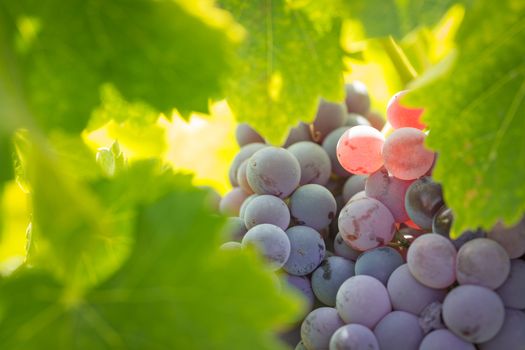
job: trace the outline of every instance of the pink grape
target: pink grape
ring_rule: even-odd
[[[348,245],[357,250],[363,251],[387,244],[392,240],[395,229],[395,222],[392,215],[385,205],[373,198],[364,197],[350,201],[342,210],[339,216],[338,225],[341,236]]]
[[[382,149],[382,153],[386,169],[394,176],[399,179],[406,180],[411,180],[416,179],[426,174],[433,165],[435,154],[424,146],[424,141],[426,137],[425,133],[415,128],[401,128],[394,131],[386,140]]]
[[[432,233],[422,235],[416,238],[412,243],[407,254],[407,261],[409,269],[414,278],[424,285],[435,289],[445,288],[453,284],[456,278],[456,249],[450,240],[438,234]]]
[[[384,135],[373,127],[364,125],[359,125],[351,128],[342,135],[337,145],[337,157],[342,166],[348,171],[354,174],[359,174],[364,175],[373,173],[383,166],[383,159],[381,155],[381,151],[385,142]]]
[[[416,128],[421,130],[425,129],[426,125],[421,122],[421,116],[424,110],[421,108],[412,108],[406,107],[400,104],[400,100],[409,90],[405,90],[397,93],[391,98],[387,106],[387,118],[392,127],[396,129],[404,127],[409,127]]]

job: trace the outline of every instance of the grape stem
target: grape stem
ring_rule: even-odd
[[[404,85],[406,85],[417,77],[417,73],[416,71],[399,45],[397,44],[392,36],[388,36],[387,38],[379,39],[385,51],[389,57],[399,76]]]

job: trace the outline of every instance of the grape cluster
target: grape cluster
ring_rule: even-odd
[[[345,103],[337,104],[321,100],[315,120],[310,124],[301,123],[291,129],[283,147],[269,146],[258,133],[246,124],[239,124],[236,136],[241,149],[232,163],[229,175],[234,189],[221,199],[219,207],[223,214],[229,215],[228,240],[221,249],[254,248],[266,259],[270,268],[282,276],[283,280],[302,294],[309,303],[302,322],[280,336],[297,349],[363,350],[506,349],[525,349],[525,218],[511,229],[498,223],[491,231],[478,230],[463,232],[456,240],[450,236],[454,213],[446,206],[441,187],[431,177],[436,155],[425,147],[426,125],[421,121],[422,109],[405,107],[398,101],[407,91],[393,95],[385,113],[392,130],[384,133],[382,119],[370,110],[370,99],[365,86],[359,82],[347,83]]]

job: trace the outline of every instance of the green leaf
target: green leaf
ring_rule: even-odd
[[[235,69],[227,85],[226,94],[228,102],[238,120],[247,122],[264,135],[268,141],[277,144],[281,143],[287,134],[289,127],[296,125],[300,121],[311,122],[315,116],[320,96],[336,102],[344,100],[342,52],[339,41],[340,35],[340,21],[336,19],[320,27],[313,22],[308,14],[299,9],[289,8],[284,0],[271,1],[267,0],[246,1],[236,0],[225,0],[220,3],[233,13],[236,20],[246,28],[249,34],[239,50],[239,56],[234,65]]]
[[[438,78],[423,80],[424,86],[413,93],[407,102],[426,108],[424,119],[431,129],[426,143],[440,154],[434,174],[435,178],[443,184],[446,202],[455,212],[454,232],[458,234],[469,228],[482,227],[488,229],[500,218],[508,224],[516,223],[522,216],[525,209],[525,188],[522,183],[525,176],[525,139],[522,134],[525,129],[525,46],[525,5],[522,1],[505,0],[497,2],[481,1],[467,14],[458,34],[458,52],[456,60],[448,71],[442,71]]]
[[[134,222],[136,236],[133,251],[119,270],[106,282],[83,294],[72,293],[67,286],[53,280],[50,276],[36,270],[21,270],[0,282],[0,347],[8,349],[68,349],[234,349],[284,349],[273,337],[274,325],[291,320],[291,316],[297,312],[299,306],[288,291],[278,292],[276,279],[249,255],[242,251],[216,251],[223,219],[213,215],[204,207],[205,193],[183,185],[184,180],[170,179],[178,183],[177,188],[153,203],[143,206]]]
[[[111,82],[130,101],[144,101],[170,116],[173,106],[184,112],[193,110],[207,111],[209,97],[219,94],[221,81],[228,73],[231,52],[238,37],[237,29],[226,12],[213,7],[209,1],[188,2],[181,0],[149,1],[145,0],[131,1],[120,0],[102,1],[69,1],[5,0],[0,5],[0,22],[6,22],[6,49],[10,51],[15,60],[27,105],[39,125],[47,129],[58,127],[71,131],[80,131],[85,127],[91,112],[99,103],[99,89],[103,83]]]

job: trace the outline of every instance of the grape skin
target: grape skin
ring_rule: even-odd
[[[420,227],[426,230],[430,230],[432,227],[433,218],[443,205],[444,203],[441,185],[435,182],[430,177],[426,176],[413,182],[408,188],[405,195],[405,208],[408,215],[413,222]]]
[[[228,235],[228,239],[231,239],[235,241],[239,241],[240,242],[246,233],[247,231],[246,224],[245,226],[244,220],[239,217],[228,217],[226,225],[226,231]]]
[[[349,202],[342,210],[339,216],[338,225],[340,233],[346,243],[355,249],[363,251],[387,244],[392,240],[395,229],[395,224],[393,216],[385,206],[377,200],[370,198],[360,198]]]
[[[458,337],[453,333],[446,329],[440,329],[432,332],[427,335],[421,342],[419,350],[441,350],[445,349],[454,350],[476,350],[474,345]]]
[[[422,284],[415,279],[410,272],[407,263],[399,267],[391,274],[387,284],[387,288],[394,310],[406,311],[419,316],[427,306],[433,302],[442,302],[446,295],[446,290],[442,289],[436,289],[430,288]]]
[[[442,322],[442,303],[438,302],[432,302],[424,308],[420,315],[419,319],[419,323],[425,334],[433,330],[445,328]]]
[[[258,194],[252,194],[245,199],[241,206],[239,210],[239,217],[244,220],[244,215],[247,207],[250,202],[255,198],[259,196]]]
[[[300,292],[305,298],[307,302],[307,314],[312,310],[314,306],[315,298],[311,285],[310,279],[305,276],[298,276],[286,273],[285,276],[287,283]]]
[[[342,104],[329,102],[321,99],[318,109],[317,114],[312,124],[312,130],[313,140],[318,143],[322,143],[326,136],[334,130],[342,126],[346,112],[344,107]]]
[[[371,126],[370,122],[363,115],[355,113],[349,113],[345,116],[344,120],[343,125],[348,128],[359,125],[364,125]]]
[[[336,296],[343,282],[354,275],[355,262],[336,256],[332,256],[327,258],[321,262],[321,264],[313,273],[311,277],[312,287],[314,293],[321,302],[329,306],[336,306]]]
[[[289,210],[285,202],[279,198],[271,195],[259,195],[251,200],[247,206],[244,213],[244,221],[247,228],[250,229],[257,225],[266,223],[275,225],[279,227],[283,230],[287,229],[290,223],[290,215]]]
[[[242,241],[242,247],[245,248],[253,245],[267,260],[272,270],[276,270],[282,267],[286,262],[290,254],[291,247],[290,242],[285,232],[280,228],[271,224],[261,224],[252,228],[247,232]]]
[[[237,181],[237,177],[238,169],[242,163],[253,155],[257,151],[268,146],[262,143],[252,143],[246,145],[242,147],[234,158],[230,167],[229,172],[229,179],[232,186],[239,186]]]
[[[406,107],[400,104],[400,100],[409,90],[404,90],[397,93],[392,97],[388,103],[386,112],[388,120],[392,127],[396,129],[404,127],[410,127],[422,130],[426,127],[424,123],[421,122],[421,116],[424,110],[420,108],[412,108]]]
[[[357,193],[365,190],[365,187],[368,176],[364,175],[353,175],[346,181],[343,187],[343,198],[346,203]]]
[[[513,309],[505,309],[505,317],[503,325],[498,333],[488,341],[480,344],[478,344],[480,350],[523,350],[525,345],[525,313],[521,311]]]
[[[370,97],[366,85],[361,82],[356,80],[351,83],[345,84],[345,91],[346,93],[345,102],[348,113],[355,113],[363,115],[369,111],[370,107]]]
[[[322,185],[327,183],[330,176],[332,167],[330,159],[328,155],[322,147],[315,143],[306,141],[302,141],[294,144],[288,147],[288,151],[294,155],[300,164],[301,170],[301,174],[300,185],[303,185],[311,183]]]
[[[254,153],[249,159],[247,170],[247,175],[248,183],[255,193],[262,194],[271,194],[281,198],[287,198],[297,187],[301,178],[299,161],[286,149],[274,147],[266,147]]]
[[[353,174],[358,174],[365,175],[370,174],[380,169],[383,165],[382,149],[385,142],[384,134],[369,126],[363,126],[359,125],[351,128],[344,133],[339,140],[337,146],[337,158],[344,169]]]
[[[356,323],[361,324],[371,329],[387,314],[391,311],[391,305],[387,290],[380,281],[372,277],[364,275],[359,275],[347,279],[341,286],[336,297],[336,307],[342,319],[348,323]]]
[[[330,350],[380,350],[378,342],[373,332],[365,326],[358,324],[348,324],[338,329],[331,338],[330,343]]]
[[[265,143],[265,141],[259,133],[258,133],[246,123],[241,123],[237,125],[235,136],[238,143],[240,147],[252,143]]]
[[[456,273],[459,284],[473,284],[483,286],[492,289],[496,289],[504,283],[510,271],[510,260],[504,248],[494,241],[484,238],[478,238],[465,243],[458,251],[456,265]]]
[[[296,127],[295,127],[290,130],[286,140],[282,147],[286,148],[298,142],[305,141],[313,141],[311,137],[310,131],[310,127],[307,123],[299,122]]]
[[[377,279],[386,285],[389,278],[393,271],[404,263],[402,256],[397,251],[390,247],[379,247],[367,251],[360,255],[356,262],[355,269],[356,275],[368,275]]]
[[[392,175],[401,180],[411,180],[416,179],[426,174],[432,166],[434,159],[434,153],[427,149],[424,144],[426,136],[422,131],[414,128],[401,128],[394,131],[386,140],[382,149],[382,155],[384,159],[384,166]]]
[[[300,187],[294,192],[290,199],[290,212],[298,224],[302,225],[306,225],[315,229],[320,230],[328,226],[335,216],[337,211],[337,204],[333,196],[325,187],[315,184],[308,184]]]
[[[525,215],[517,224],[511,227],[506,227],[500,222],[496,224],[492,230],[488,232],[487,236],[491,239],[496,241],[504,247],[508,254],[511,259],[518,258],[525,254]]]
[[[497,294],[488,288],[474,285],[462,285],[450,291],[443,303],[443,319],[447,328],[463,339],[473,343],[479,343],[487,341],[494,337],[502,327],[504,320],[505,309],[501,300]]]
[[[418,319],[416,316],[404,311],[393,311],[382,318],[380,322],[374,327],[374,333],[378,341],[381,350],[396,350],[400,349],[407,350],[418,350],[420,344],[423,337],[423,331],[419,325]]]
[[[322,307],[312,311],[304,320],[301,326],[301,338],[305,347],[309,350],[325,350],[329,348],[330,340],[335,331],[344,325],[343,321],[340,318],[336,309],[327,307]]]
[[[313,229],[307,226],[294,226],[285,231],[290,241],[291,247],[290,256],[282,269],[291,274],[301,276],[309,274],[317,268],[323,259],[325,254],[325,245],[324,241],[319,233]]]
[[[243,203],[249,195],[245,192],[239,187],[235,187],[222,198],[219,205],[219,209],[222,214],[227,215],[231,215],[235,216],[239,215],[240,209]]]
[[[360,251],[355,250],[348,245],[341,236],[339,231],[334,239],[334,253],[338,256],[345,258],[349,260],[356,261],[358,257],[361,253]]]
[[[247,179],[246,171],[248,163],[248,160],[244,160],[246,161],[242,162],[238,169],[237,174],[237,182],[239,186],[240,187],[248,194],[253,194],[254,192],[252,188],[250,186]]]
[[[506,280],[496,291],[506,307],[517,309],[525,309],[525,261],[518,259],[513,259],[511,262],[510,272]]]
[[[350,127],[340,127],[334,130],[327,135],[323,141],[322,146],[325,151],[328,155],[331,162],[332,172],[341,177],[347,177],[352,175],[342,167],[337,157],[337,146],[338,142],[341,137]]]

